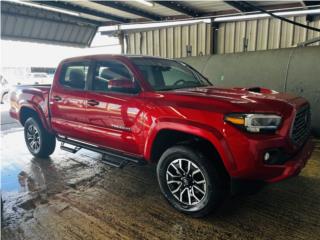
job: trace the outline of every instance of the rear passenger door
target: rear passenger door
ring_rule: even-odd
[[[86,121],[86,107],[85,102],[87,91],[87,86],[90,73],[91,61],[84,61],[82,62],[71,62],[62,66],[60,77],[58,80],[56,79],[52,87],[50,97],[50,101],[51,119],[52,127],[58,134],[63,135],[81,140],[86,140],[87,137],[85,125]]]

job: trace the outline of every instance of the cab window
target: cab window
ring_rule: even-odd
[[[88,76],[89,66],[89,64],[87,64],[81,63],[83,64],[70,64],[66,66],[64,72],[63,76],[60,80],[60,83],[64,86],[68,88],[83,90],[85,89],[86,84]]]

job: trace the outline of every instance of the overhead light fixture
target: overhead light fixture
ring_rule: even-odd
[[[213,20],[215,22],[226,22],[244,20],[257,19],[261,18],[265,18],[270,17],[270,15],[265,13],[260,13],[262,14],[252,14],[248,15],[234,16],[218,17]],[[318,14],[320,13],[320,9],[315,9],[311,10],[305,10],[295,11],[277,12],[273,12],[274,15],[281,16],[294,16],[312,14]]]
[[[145,0],[133,0],[140,3],[149,7],[153,7],[155,5],[153,3]]]
[[[137,29],[141,30],[151,28],[171,27],[178,26],[182,26],[190,24],[201,23],[210,23],[212,22],[211,19],[199,19],[197,20],[177,21],[167,22],[163,22],[135,24],[124,24],[116,26],[101,26],[98,31],[104,33],[120,30],[137,30]]]
[[[32,7],[43,9],[51,11],[53,11],[70,15],[76,16],[80,16],[80,14],[78,13],[65,10],[52,7],[42,5],[29,2],[17,0],[7,0],[10,2],[16,3]],[[42,1],[38,2],[41,3],[41,2]]]

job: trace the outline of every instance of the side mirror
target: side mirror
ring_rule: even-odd
[[[121,92],[128,93],[136,93],[138,92],[138,88],[134,82],[135,81],[133,81],[129,79],[118,79],[114,80],[109,80],[108,83],[108,89],[111,91]]]

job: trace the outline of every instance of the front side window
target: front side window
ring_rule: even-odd
[[[92,87],[94,91],[107,92],[133,93],[138,93],[138,87],[135,82],[134,79],[127,68],[123,64],[116,62],[111,61],[109,62],[102,62],[97,64],[94,74],[93,81],[93,85]]]
[[[60,79],[60,83],[64,86],[68,88],[77,89],[81,90],[85,89],[85,87],[87,79],[89,67],[89,65],[85,64],[71,64],[66,67],[64,72],[65,72],[62,79]]]
[[[176,61],[163,59],[151,58],[131,58],[134,63],[139,69],[142,73],[146,81],[147,80],[154,90],[158,91],[167,90],[171,90],[183,88],[198,87],[212,85],[206,79],[197,72],[191,68],[184,64]]]

